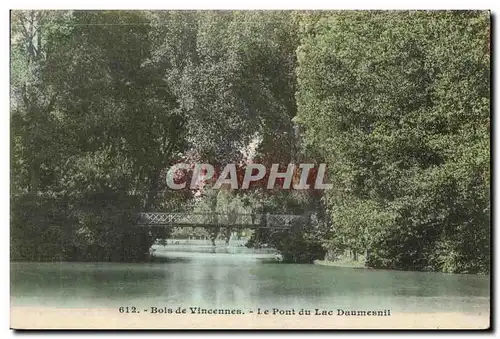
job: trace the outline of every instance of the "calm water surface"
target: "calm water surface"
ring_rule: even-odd
[[[434,273],[342,268],[302,264],[282,264],[272,261],[273,254],[259,253],[243,248],[222,249],[213,254],[211,248],[204,247],[185,249],[169,246],[156,246],[156,256],[167,258],[169,262],[142,263],[11,263],[11,305],[16,306],[86,307],[108,307],[131,306],[142,307],[190,307],[195,306],[215,308],[267,308],[390,309],[394,312],[463,312],[475,314],[483,314],[489,311],[489,276],[461,275]]]

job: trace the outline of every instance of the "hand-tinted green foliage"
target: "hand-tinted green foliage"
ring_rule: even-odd
[[[298,222],[292,225],[290,230],[284,231],[264,229],[258,230],[253,234],[247,245],[249,247],[256,247],[269,246],[275,248],[282,254],[283,262],[288,263],[311,263],[317,259],[323,259],[326,252],[322,245],[323,240],[327,235],[329,230],[329,226],[324,213],[325,209],[321,201],[321,196],[317,195],[313,195],[307,191],[293,191],[275,190],[270,193],[263,190],[256,190],[252,195],[253,200],[251,204],[257,213],[285,214],[304,215],[304,222]]]
[[[61,260],[68,259],[68,249],[67,242],[72,236],[74,231],[72,226],[77,224],[77,219],[70,215],[70,207],[67,200],[49,196],[21,195],[11,197],[11,229],[10,233],[11,239],[10,253],[12,259],[41,261],[46,260]]]
[[[229,211],[239,209],[265,213],[308,214],[313,222],[295,226],[288,235],[255,232],[249,246],[272,245],[281,251],[286,262],[307,262],[324,257],[324,251],[366,253],[368,266],[453,272],[487,272],[489,268],[490,177],[489,118],[490,73],[489,14],[481,12],[328,12],[226,11],[12,11],[11,40],[11,123],[12,259],[31,260],[134,260],[148,257],[150,243],[169,234],[164,230],[145,231],[134,226],[137,211],[189,210],[195,192],[165,190],[165,171],[176,162],[240,163],[249,143],[259,139],[255,160],[265,164],[296,162],[326,162],[334,189],[324,194],[276,190],[237,192],[231,200],[208,196],[198,208]]]
[[[112,192],[89,192],[83,196],[75,197],[64,195],[40,195],[26,194],[13,197],[11,202],[12,210],[11,255],[13,259],[42,261],[49,260],[102,261],[119,261],[142,260],[148,255],[149,249],[156,238],[164,236],[164,229],[160,229],[151,231],[147,229],[138,229],[136,225],[137,213],[140,209],[140,201],[138,197]]]
[[[335,232],[325,243],[331,249],[346,247],[358,252],[368,251],[367,265],[375,267],[406,269],[426,269],[450,272],[485,272],[489,271],[490,173],[489,122],[490,110],[490,77],[489,12],[343,12],[304,16],[301,22],[301,44],[298,50],[298,120],[306,130],[306,143],[319,151],[327,161],[334,188],[327,196],[328,206]]]
[[[170,93],[159,70],[144,65],[151,55],[153,49],[148,38],[151,28],[143,12],[15,12],[13,18],[13,34],[12,51],[19,63],[13,63],[13,114],[12,118],[13,192],[38,197],[48,194],[61,199],[82,199],[98,192],[117,192],[115,194],[139,198],[142,208],[134,211],[151,209],[156,204],[161,172],[184,147],[181,139],[184,119],[175,111],[176,100]],[[79,254],[67,254],[65,258],[92,260],[118,260],[138,258],[136,250],[147,256],[149,245],[144,245],[144,231],[139,230],[132,236],[126,222],[119,220],[127,210],[121,199],[113,200],[99,195],[93,198],[95,204],[82,213],[80,204],[75,204],[62,214],[67,220],[59,219],[56,226],[65,230],[71,228],[70,238],[80,239]],[[102,209],[107,203],[115,215],[104,214]],[[69,216],[77,213],[78,225],[73,225],[74,219]],[[124,246],[131,241],[131,249]],[[29,214],[35,221],[37,215]],[[114,245],[114,240],[123,245]]]

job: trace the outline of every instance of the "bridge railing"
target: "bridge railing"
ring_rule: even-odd
[[[196,226],[205,227],[216,226],[260,228],[281,227],[289,228],[296,222],[307,222],[306,218],[301,215],[273,214],[252,214],[230,213],[166,213],[150,212],[140,214],[138,222],[138,226],[149,226],[153,225],[162,226]]]

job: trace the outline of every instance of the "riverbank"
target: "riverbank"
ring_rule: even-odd
[[[120,313],[118,309],[102,308],[89,309],[85,308],[73,308],[69,309],[42,307],[11,307],[10,327],[14,329],[485,329],[489,327],[489,313],[475,314],[469,314],[458,312],[436,313],[397,313],[387,317],[361,316],[306,316],[294,315],[280,316],[249,314],[232,315],[162,314],[139,313],[133,314]]]
[[[362,261],[355,261],[347,259],[343,259],[343,260],[332,261],[326,260],[315,260],[312,262],[316,265],[335,267],[359,268],[366,268],[364,265],[364,260]]]

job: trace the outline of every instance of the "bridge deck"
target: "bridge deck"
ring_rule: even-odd
[[[304,223],[308,221],[306,217],[302,215],[268,214],[239,214],[209,213],[166,213],[151,212],[139,214],[138,226],[146,227],[150,226],[171,227],[215,227],[248,228],[289,229],[293,224]]]

